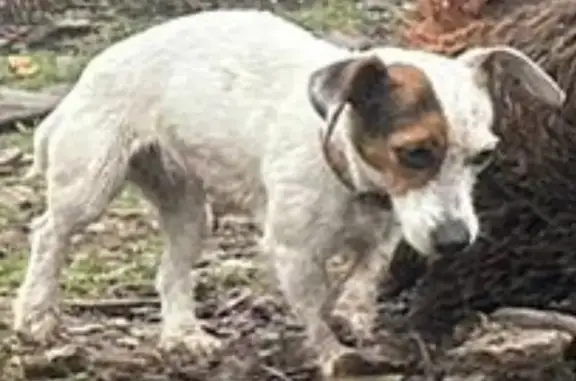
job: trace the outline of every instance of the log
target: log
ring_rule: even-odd
[[[0,131],[11,129],[15,122],[27,121],[44,116],[50,112],[70,90],[71,86],[67,85],[56,85],[39,92],[16,89],[5,87],[0,87]]]
[[[4,49],[9,48],[16,44],[22,44],[28,46],[36,44],[40,44],[59,33],[68,32],[66,33],[80,34],[88,32],[96,27],[90,20],[84,19],[75,19],[66,18],[59,20],[45,20],[42,24],[30,25],[23,25],[20,23],[6,23],[5,19],[0,29],[0,49]]]

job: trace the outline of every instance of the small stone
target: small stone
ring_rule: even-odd
[[[330,42],[348,49],[357,50],[366,50],[372,46],[372,41],[368,38],[364,36],[360,35],[356,36],[345,34],[339,31],[334,30],[329,32],[325,37]]]
[[[386,11],[390,9],[393,5],[391,5],[389,0],[365,0],[364,3],[365,9],[369,11]]]
[[[81,242],[83,238],[83,235],[79,233],[72,235],[72,238],[71,236],[70,240],[72,244],[77,244]]]
[[[333,365],[333,376],[340,379],[354,379],[361,378],[364,380],[370,377],[374,380],[384,380],[390,375],[390,371],[388,365],[380,359],[367,353],[355,352],[351,352],[343,355],[336,360]]]
[[[77,335],[79,336],[97,333],[103,331],[105,327],[101,324],[93,323],[91,324],[87,324],[75,327],[70,327],[68,328],[68,332],[73,335]]]
[[[102,233],[108,230],[106,225],[104,223],[100,222],[97,222],[90,224],[86,229],[87,232],[98,233]]]
[[[32,163],[34,158],[35,157],[31,154],[26,153],[25,155],[24,153],[20,159],[20,162],[27,165]]]
[[[79,349],[76,345],[72,344],[68,344],[60,347],[53,348],[47,351],[45,355],[48,360],[52,362],[58,359],[65,358],[70,358],[78,354]]]
[[[121,346],[127,347],[130,348],[136,348],[141,344],[139,338],[127,336],[125,337],[118,338],[116,342]]]
[[[130,326],[130,322],[126,318],[118,317],[119,318],[110,319],[108,323],[106,324],[110,327],[113,327],[117,329],[124,330],[129,328]]]
[[[131,328],[130,331],[130,335],[136,338],[141,339],[148,338],[152,336],[154,334],[148,329],[149,330],[142,328],[137,327],[139,328]]]

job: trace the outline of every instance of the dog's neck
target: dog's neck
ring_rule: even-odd
[[[350,191],[357,202],[366,203],[373,205],[386,210],[391,210],[391,204],[389,195],[383,191],[379,191],[374,189],[362,189],[354,178],[351,168],[351,158],[347,156],[344,150],[336,145],[333,141],[328,141],[324,146],[324,138],[321,131],[320,137],[321,143],[324,147],[323,152],[324,157],[335,177]]]

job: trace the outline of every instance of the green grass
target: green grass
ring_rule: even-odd
[[[123,284],[153,284],[157,263],[162,250],[161,240],[155,237],[149,237],[145,239],[138,239],[133,241],[128,245],[124,245],[116,250],[107,250],[94,245],[82,247],[82,251],[75,253],[75,259],[66,270],[62,280],[65,292],[68,297],[76,297],[97,298],[109,293],[111,287]]]
[[[3,85],[32,90],[41,89],[48,86],[64,82],[72,82],[78,77],[88,58],[84,56],[60,56],[53,52],[42,50],[18,55],[28,57],[31,61],[38,69],[35,74],[24,76],[20,76],[13,72],[10,68],[7,56],[0,57],[0,81]]]
[[[338,30],[344,32],[351,32],[355,31],[361,26],[365,19],[364,14],[356,2],[348,0],[327,0],[321,4],[318,3],[310,8],[303,9],[289,13],[288,17],[308,29],[315,31],[321,31]]]

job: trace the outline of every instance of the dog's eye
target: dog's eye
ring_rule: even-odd
[[[479,167],[488,165],[491,160],[492,160],[494,151],[491,149],[487,149],[481,151],[467,160],[467,163],[470,165]]]
[[[413,169],[425,169],[430,167],[435,164],[435,158],[434,151],[428,148],[424,147],[407,148],[403,147],[404,148],[396,148],[396,155],[401,165]]]

